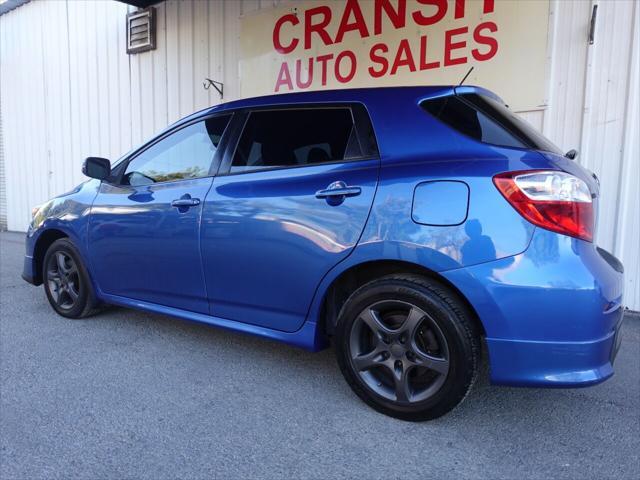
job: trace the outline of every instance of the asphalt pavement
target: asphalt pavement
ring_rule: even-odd
[[[0,235],[0,479],[81,478],[227,478],[359,478],[363,479],[524,478],[639,478],[640,470],[640,318],[627,318],[614,378],[598,386],[582,389],[521,389],[490,386],[484,374],[465,402],[450,414],[432,422],[416,424],[392,419],[372,411],[352,393],[340,375],[332,349],[313,354],[285,345],[154,314],[112,308],[86,320],[68,320],[56,315],[47,303],[43,289],[30,286],[20,278],[23,255],[23,235],[6,233]]]

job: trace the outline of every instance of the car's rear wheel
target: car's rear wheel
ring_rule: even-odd
[[[56,312],[64,317],[76,319],[86,317],[94,313],[95,300],[91,283],[85,267],[73,243],[64,237],[56,241],[49,247],[45,255],[43,265],[43,281],[46,294],[51,305]]]
[[[471,315],[464,304],[443,285],[422,277],[410,275],[405,276],[395,275],[375,280],[363,286],[351,295],[343,307],[338,320],[336,352],[341,370],[354,392],[375,409],[390,416],[413,421],[429,420],[447,413],[464,399],[471,387],[477,374],[479,355],[479,341]]]

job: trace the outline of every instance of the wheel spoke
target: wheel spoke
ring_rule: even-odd
[[[414,353],[416,354],[415,365],[423,367],[434,371],[440,374],[444,375],[448,373],[449,369],[449,361],[446,359],[432,356],[418,350]]]
[[[67,288],[61,286],[58,290],[58,296],[56,300],[56,301],[59,306],[63,306],[70,297]]]
[[[423,311],[418,308],[413,306],[410,310],[406,319],[402,325],[402,331],[407,334],[409,338],[413,338],[413,336],[418,326],[425,317],[426,315]]]
[[[56,252],[56,259],[58,270],[61,274],[64,274],[68,273],[68,268],[66,264],[66,257],[64,253],[60,252]]]
[[[48,269],[47,272],[47,278],[50,280],[55,281],[59,281],[61,277],[61,275],[59,271],[51,269]]]
[[[409,370],[408,366],[402,362],[396,362],[392,370],[394,381],[396,400],[405,402],[410,400],[411,396],[409,381]]]
[[[375,349],[370,352],[353,357],[353,361],[354,365],[358,371],[363,371],[381,365],[383,360],[383,353],[377,348],[373,348]]]
[[[382,335],[388,336],[394,332],[382,323],[377,312],[371,308],[369,308],[360,313],[360,318],[375,334],[378,341]]]
[[[65,290],[73,303],[77,300],[78,296],[77,292],[74,288],[76,287],[70,283]]]

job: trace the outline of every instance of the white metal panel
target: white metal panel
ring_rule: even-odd
[[[5,188],[6,182],[4,162],[4,152],[2,128],[2,100],[0,95],[0,231],[6,230],[7,215],[6,204],[6,192]],[[1,87],[2,78],[0,75],[0,89]],[[2,40],[2,36],[0,31],[0,43]]]
[[[581,163],[596,173],[601,181],[601,198],[599,212],[598,242],[605,248],[612,249],[615,241],[617,221],[618,200],[622,160],[621,156],[625,123],[629,77],[630,46],[632,37],[633,11],[633,3],[622,1],[601,3],[598,12],[599,29],[596,33],[596,43],[589,51],[587,73],[587,87],[585,101],[585,114],[583,131]]]
[[[640,8],[636,2],[634,6],[633,19],[633,39],[631,49],[630,72],[628,87],[626,117],[622,155],[622,169],[618,202],[619,208],[617,221],[614,251],[623,258],[626,269],[626,302],[636,309],[640,309],[640,187],[640,112]]]
[[[588,47],[587,37],[591,12],[591,1],[568,1],[556,0],[552,7],[552,26],[553,24],[549,86],[549,105],[545,112],[542,132],[565,151],[580,147],[584,98],[584,87],[586,75],[586,62]]]
[[[630,111],[638,108],[637,97],[637,85],[633,85],[632,81],[638,82],[638,75],[634,74],[632,66],[638,54],[637,17],[638,4],[631,0],[623,0],[614,2],[598,2],[598,27],[595,33],[595,42],[588,54],[582,140],[582,151],[581,162],[600,176],[601,192],[597,238],[598,243],[618,256],[626,266],[627,289],[626,302],[635,309],[640,309],[640,297],[637,290],[638,274],[638,250],[640,246],[637,223],[637,217],[640,213],[640,204],[637,200],[638,166],[640,158],[628,154],[638,151],[638,136],[633,133],[634,114]],[[635,174],[635,187],[630,187],[625,176]],[[636,104],[629,102],[636,90]],[[627,208],[635,209],[632,215],[628,213]]]
[[[535,128],[539,130],[542,130],[544,119],[545,114],[544,110],[536,110],[532,111],[520,112],[517,114],[525,120]]]

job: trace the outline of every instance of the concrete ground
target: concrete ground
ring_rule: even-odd
[[[602,385],[580,390],[551,390],[492,387],[483,378],[465,402],[451,414],[430,423],[412,424],[385,417],[365,406],[350,390],[341,377],[331,349],[314,355],[288,346],[157,315],[113,308],[87,320],[73,321],[58,317],[49,307],[43,291],[21,281],[23,247],[22,234],[0,234],[0,363],[0,479],[77,478],[346,478],[596,478],[636,479],[640,473],[640,319],[627,319],[615,377]]]

